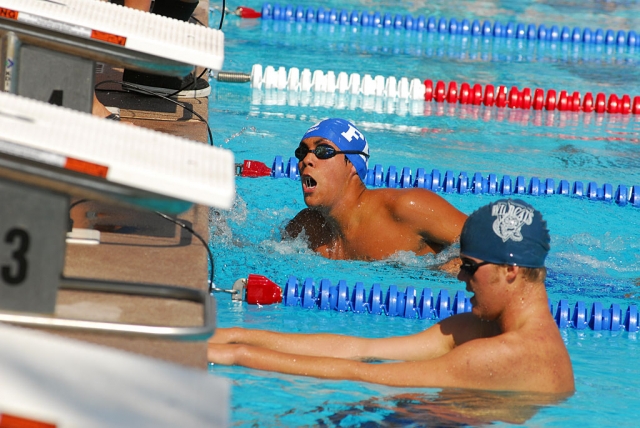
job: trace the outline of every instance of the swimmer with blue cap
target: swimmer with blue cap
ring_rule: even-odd
[[[237,365],[294,375],[375,383],[398,387],[459,388],[478,390],[535,392],[552,402],[566,398],[574,392],[575,386],[571,361],[560,332],[549,309],[545,283],[546,271],[544,264],[550,248],[549,232],[540,212],[524,201],[503,199],[482,207],[470,215],[464,224],[460,241],[462,263],[458,277],[472,294],[471,311],[443,317],[438,323],[417,334],[379,338],[370,338],[331,334],[287,333],[237,328],[217,330],[208,345],[208,359],[215,364]],[[373,364],[369,362],[388,360],[389,364]]]
[[[492,272],[491,266],[481,270],[482,266],[493,265],[494,270],[498,266],[505,268],[518,267],[520,271],[524,272],[527,279],[544,285],[546,274],[544,263],[550,247],[550,236],[541,214],[530,205],[521,200],[503,199],[482,207],[471,214],[466,221],[461,234],[460,243],[460,252],[461,264],[458,279],[468,282],[467,291],[475,291],[474,282],[477,276]],[[472,296],[471,301],[478,316],[482,317],[484,305],[476,305],[477,296]]]
[[[365,185],[370,155],[366,137],[352,122],[339,118],[330,118],[317,123],[307,130],[295,151],[299,169],[304,200],[308,208],[300,212],[286,227],[284,237],[295,238],[303,233],[312,249],[327,258],[338,259],[378,260],[387,258],[400,251],[412,252],[418,255],[439,252],[458,239],[466,216],[437,194],[423,188],[391,189],[368,189]]]

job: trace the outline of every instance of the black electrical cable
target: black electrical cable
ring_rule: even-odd
[[[225,13],[226,4],[226,0],[222,0],[222,4],[223,2],[221,17],[218,30],[221,30],[223,24]],[[197,81],[198,79],[202,78],[202,76],[209,70],[205,68],[200,74],[200,75],[195,78],[194,83],[194,88]],[[188,88],[191,85],[188,85],[184,87],[169,95],[167,96],[171,97]],[[195,17],[191,15],[190,19],[194,21],[198,24],[202,26],[206,25],[203,23]]]
[[[176,95],[184,90],[188,90],[189,86],[193,85],[192,84],[188,84],[183,87],[170,94],[164,96],[171,97],[172,97]],[[206,67],[200,74],[200,75],[195,78],[193,84],[195,90],[196,86],[197,80],[201,78],[208,70]]]
[[[109,83],[119,84],[126,88],[126,87],[130,87],[140,92],[166,100],[175,104],[190,112],[201,120],[206,125],[210,144],[212,146],[214,145],[213,140],[212,133],[208,121],[199,114],[192,109],[188,107],[184,104],[177,101],[166,96],[146,89],[134,84],[126,82],[121,81],[109,80],[105,80],[95,85],[94,89],[97,91],[99,90],[99,86]]]
[[[211,130],[207,120],[195,111],[184,104],[170,98],[188,87],[182,88],[175,92],[166,96],[127,82],[111,80],[106,80],[95,85],[94,89],[99,91],[99,86],[108,83],[120,84],[123,88],[130,87],[146,94],[170,101],[195,115],[206,125],[210,143],[213,147],[213,139]],[[192,234],[202,243],[206,250],[208,255],[210,272],[208,290],[210,294],[215,289],[214,282],[214,260],[213,255],[206,241],[195,231],[187,225],[160,212],[154,211],[157,215],[183,228]],[[225,14],[226,2],[227,1],[223,0],[223,4],[221,17],[219,25],[219,30],[221,30]],[[89,201],[86,199],[81,199],[70,205],[69,210],[77,205]],[[209,70],[205,68],[195,79],[194,83],[205,74]],[[190,17],[200,25],[205,25],[194,17]]]
[[[174,92],[165,96],[170,97],[174,96],[183,91],[188,89],[191,84],[187,84],[187,85],[179,89]],[[196,78],[194,74],[195,78],[193,83],[194,89],[197,82],[208,70],[206,67]],[[190,20],[194,21],[199,25],[204,26],[206,25],[195,17],[191,15]],[[223,10],[219,27],[221,30],[224,17],[225,14]],[[223,9],[225,6],[225,0],[223,0]]]
[[[70,204],[69,209],[70,210],[76,206],[82,203],[88,202],[90,200],[86,199],[80,199]]]
[[[188,84],[183,87],[170,94],[166,95],[167,97],[171,97],[176,95],[184,90],[188,89],[191,84]],[[197,83],[198,79],[202,78],[202,77],[208,70],[206,67],[200,74],[200,75],[195,78],[193,84],[195,90],[195,86]],[[189,19],[195,21],[198,25],[205,26],[202,22],[193,16],[192,15]]]
[[[202,243],[205,248],[207,252],[209,263],[209,267],[210,271],[209,278],[208,292],[211,293],[215,287],[213,282],[214,278],[214,260],[213,255],[206,241],[195,231],[190,227],[184,223],[170,217],[160,212],[155,211],[156,214],[165,219],[183,228],[188,231],[192,234]],[[88,199],[80,199],[69,206],[69,210],[82,203],[88,202]]]
[[[222,0],[222,4],[221,17],[218,30],[219,29],[220,31],[222,28],[223,23],[226,9],[226,0]]]
[[[210,294],[214,288],[214,260],[213,255],[206,241],[195,231],[187,225],[160,212],[155,211],[156,214],[165,219],[183,228],[193,234],[202,243],[206,250],[208,255],[210,272],[209,279],[209,288],[208,290]]]

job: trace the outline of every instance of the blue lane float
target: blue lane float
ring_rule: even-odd
[[[446,34],[456,34],[483,37],[508,38],[567,43],[577,43],[624,46],[633,47],[640,46],[640,38],[635,31],[611,30],[596,29],[551,25],[552,26],[517,23],[510,22],[506,23],[474,20],[451,18],[451,19],[420,16],[416,17],[409,14],[397,14],[351,10],[329,9],[287,5],[264,3],[261,11],[263,19],[298,22],[384,28],[411,31],[434,32]]]
[[[390,46],[381,38],[360,39],[358,44],[351,45],[350,49],[366,54],[374,54],[381,51],[385,52],[389,51],[407,56],[430,57],[445,57],[462,60],[501,61],[511,63],[529,63],[534,62],[553,63],[560,61],[571,63],[601,63],[629,66],[636,65],[640,60],[634,55],[622,57],[614,54],[629,48],[624,46],[611,45],[581,44],[581,49],[577,52],[573,49],[566,49],[568,43],[541,43],[533,42],[521,43],[520,39],[492,38],[492,44],[483,43],[480,37],[472,38],[469,44],[465,36],[457,39],[457,49],[444,49],[438,48],[428,41],[430,37],[437,37],[440,33],[415,33],[420,36],[416,39],[407,38],[402,47],[396,45]],[[278,21],[271,21],[264,21],[264,30],[273,33],[284,33],[288,37],[294,34],[303,34],[303,26],[277,25]],[[426,43],[422,47],[422,38],[424,34]],[[372,31],[376,27],[366,27]],[[274,22],[274,26],[268,23]]]
[[[386,173],[382,165],[378,164],[369,169],[365,181],[366,185],[372,187],[406,188],[419,187],[436,192],[465,194],[469,193],[477,195],[483,194],[498,195],[529,195],[533,196],[548,195],[564,195],[596,201],[613,202],[620,206],[625,206],[629,204],[635,207],[640,207],[640,185],[627,186],[621,184],[615,189],[610,183],[604,183],[601,187],[595,182],[584,183],[577,181],[572,184],[567,180],[556,180],[552,178],[541,179],[537,177],[531,177],[528,183],[522,175],[514,177],[505,174],[499,180],[497,175],[492,173],[485,177],[479,172],[469,175],[463,171],[456,176],[452,170],[445,171],[444,177],[438,169],[434,169],[429,173],[423,168],[418,168],[414,177],[410,168],[406,167],[399,169],[392,165],[387,168]],[[286,166],[282,156],[276,156],[272,165],[271,178],[289,178],[295,180],[299,180],[298,160],[294,157],[290,157]]]
[[[301,284],[294,275],[288,277],[283,294],[283,305],[288,306],[300,306],[306,309],[316,309],[379,315],[384,314],[391,317],[428,320],[441,320],[456,314],[470,312],[472,307],[469,299],[463,291],[457,291],[451,300],[449,292],[443,289],[436,293],[428,287],[419,292],[413,287],[407,287],[403,292],[395,285],[390,285],[385,291],[380,284],[374,283],[368,291],[362,282],[356,282],[350,290],[346,280],[340,280],[335,285],[328,279],[321,279],[318,284],[311,278],[306,278]],[[563,299],[555,305],[549,300],[549,308],[559,328],[572,328],[580,330],[590,329],[596,331],[620,331],[637,332],[639,328],[638,309],[636,305],[630,305],[624,312],[619,304],[613,304],[608,308],[598,301],[588,305],[581,301],[576,302],[572,310],[567,300]]]

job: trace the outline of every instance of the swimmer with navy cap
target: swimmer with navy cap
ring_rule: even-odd
[[[469,216],[462,230],[460,241],[460,255],[461,261],[459,279],[467,282],[467,290],[477,292],[474,283],[479,276],[491,273],[499,266],[506,267],[519,267],[518,272],[522,272],[525,278],[530,281],[544,284],[546,276],[545,260],[550,248],[550,238],[546,223],[540,212],[524,201],[517,199],[503,199],[491,203],[478,209]],[[483,312],[484,307],[475,295],[471,299],[474,310],[480,317],[485,316]]]
[[[471,293],[471,311],[441,316],[439,322],[416,334],[376,338],[307,332],[299,334],[237,328],[217,329],[208,346],[208,359],[215,364],[236,365],[294,375],[375,383],[398,387],[454,388],[475,390],[535,392],[526,396],[539,401],[537,405],[546,405],[563,400],[574,392],[575,386],[571,360],[559,330],[549,309],[545,283],[546,269],[544,265],[549,249],[550,238],[546,223],[540,212],[523,200],[501,199],[479,208],[466,219],[460,239],[461,264],[458,279],[465,283],[467,292]],[[310,149],[317,147],[316,140],[307,140]],[[388,364],[370,363],[387,360]]]
[[[330,259],[378,260],[387,258],[401,251],[422,255],[440,252],[459,238],[466,215],[437,194],[422,188],[392,188],[370,189],[365,185],[370,159],[369,144],[363,132],[351,121],[340,118],[329,118],[316,123],[306,131],[294,152],[298,162],[304,200],[307,207],[288,223],[283,234],[285,238],[295,238],[303,234],[311,249]]]

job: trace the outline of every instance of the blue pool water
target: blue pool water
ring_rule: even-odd
[[[212,82],[209,117],[216,144],[234,151],[237,163],[249,158],[271,164],[277,154],[288,160],[306,129],[321,118],[340,116],[354,121],[366,134],[371,147],[371,164],[418,169],[475,173],[545,178],[613,185],[640,185],[640,116],[588,113],[527,111],[418,102],[367,99],[360,95],[331,100],[316,94],[296,95],[274,90],[252,90],[248,84]],[[538,405],[526,395],[394,388],[350,382],[329,381],[267,373],[238,367],[211,367],[211,372],[232,379],[232,422],[234,426],[466,426],[523,423],[528,426],[634,426],[640,414],[640,369],[634,361],[640,350],[639,333],[565,329],[562,333],[574,365],[577,392],[569,400],[552,405]],[[226,38],[225,70],[249,73],[254,65],[365,74],[474,83],[574,91],[640,95],[640,48],[502,39],[263,20],[243,20],[227,16],[223,28]],[[362,281],[368,290],[374,282],[386,287],[446,290],[452,295],[465,286],[434,267],[447,255],[419,257],[404,252],[380,262],[332,261],[310,252],[302,241],[280,242],[280,230],[304,205],[298,180],[238,178],[236,205],[229,212],[212,212],[211,247],[215,257],[215,283],[226,289],[236,280],[257,272],[283,286],[289,277],[337,280]],[[524,197],[546,216],[552,237],[547,288],[552,303],[567,299],[571,308],[578,301],[620,305],[623,310],[640,302],[640,208],[557,195]],[[465,19],[622,30],[640,29],[639,1],[433,1],[427,2],[350,0],[339,2],[322,2],[322,7]],[[227,295],[217,295],[219,327],[240,326],[295,332],[319,331],[375,337],[416,333],[435,321],[318,310],[278,305],[258,307],[232,303]],[[499,196],[451,193],[442,196],[467,214]],[[301,0],[292,4],[316,8],[321,4]],[[216,27],[220,15],[213,10],[209,20]],[[263,3],[244,4],[260,10]]]

